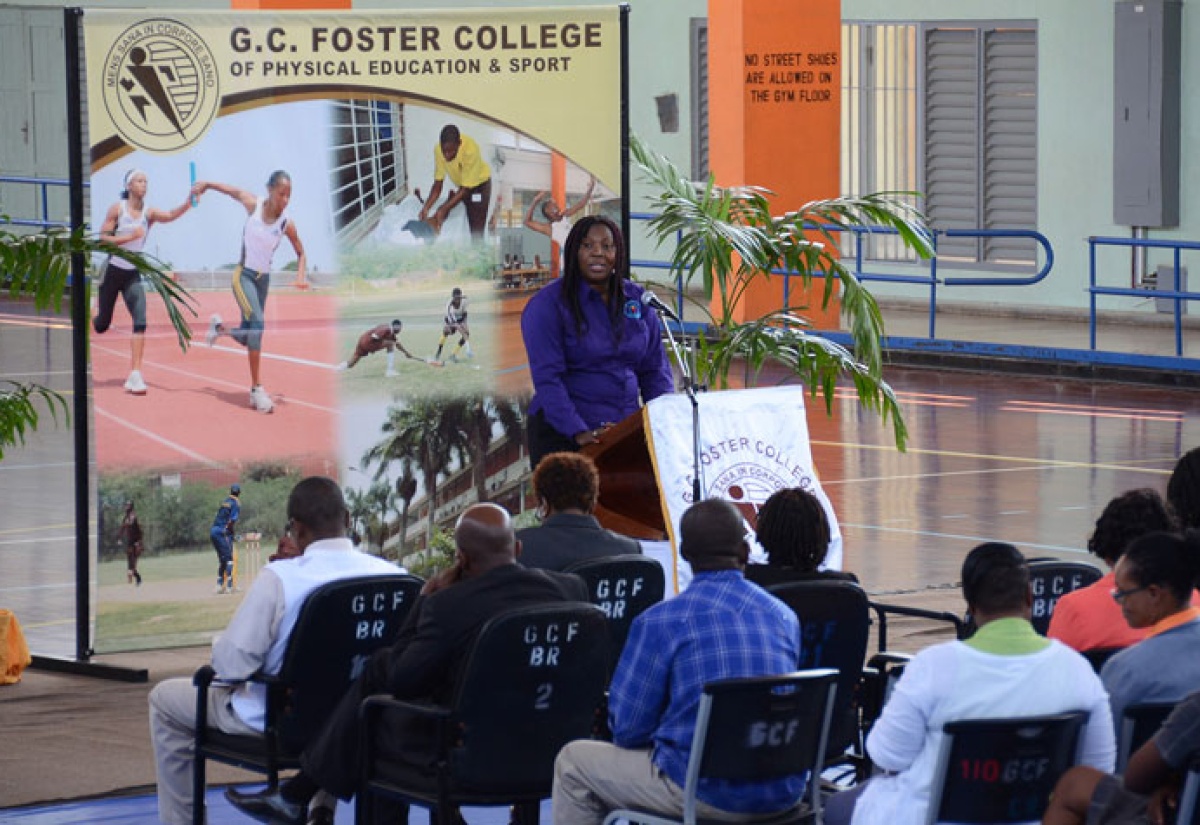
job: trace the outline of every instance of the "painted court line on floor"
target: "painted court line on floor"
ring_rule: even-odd
[[[879,525],[851,523],[842,521],[839,525],[843,528],[849,528],[881,532],[911,535],[942,539],[959,540],[977,543],[1008,541],[1008,539],[955,534],[924,530],[909,530]],[[1041,544],[1023,541],[1018,544],[1025,548],[1029,548],[1051,552],[1057,552],[1088,555],[1089,551],[1071,547]]]
[[[1157,475],[1169,476],[1173,470],[1169,469],[1137,467],[1137,463],[1156,461],[1169,462],[1173,465],[1179,456],[1166,456],[1155,459],[1130,459],[1130,464],[1119,464],[1067,461],[1042,458],[988,454],[942,450],[925,450],[910,447],[904,453],[910,455],[929,455],[941,457],[952,457],[976,460],[992,460],[1000,462],[1031,464],[1036,469],[1063,468],[1151,473]],[[812,440],[810,445],[869,451],[895,452],[895,446],[857,443]]]

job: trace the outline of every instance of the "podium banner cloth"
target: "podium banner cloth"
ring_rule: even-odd
[[[774,491],[787,487],[801,487],[815,494],[823,504],[830,522],[831,540],[824,568],[842,568],[842,538],[831,503],[822,489],[812,460],[802,387],[775,387],[699,394],[700,490],[703,498],[723,498],[733,503],[744,515],[751,531],[755,526],[758,509]],[[693,452],[691,403],[685,394],[656,397],[642,411],[649,450],[661,492],[672,557],[667,571],[668,587],[673,582],[677,593],[691,580],[690,570],[678,553],[678,530],[680,517],[692,503]]]

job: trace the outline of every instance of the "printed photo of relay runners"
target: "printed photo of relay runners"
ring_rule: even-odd
[[[573,222],[589,215],[623,216],[622,14],[617,7],[366,12],[82,12],[92,226],[105,240],[156,259],[188,294],[190,345],[181,347],[161,297],[120,258],[92,260],[89,270],[91,391],[101,514],[97,550],[106,565],[98,612],[104,650],[153,645],[148,639],[189,641],[220,626],[246,584],[281,539],[285,521],[274,488],[309,470],[338,478],[353,501],[378,501],[381,486],[394,498],[412,475],[407,505],[425,513],[425,529],[406,530],[387,517],[359,515],[358,539],[373,552],[394,556],[426,547],[440,527],[426,516],[443,505],[439,484],[506,440],[518,445],[521,404],[532,388],[519,324],[526,300],[561,274],[563,245]],[[396,424],[456,415],[464,404],[495,423],[477,426],[473,444],[449,452],[436,477],[414,472],[415,453],[372,449],[399,436]],[[245,505],[228,543],[247,552],[238,584],[215,584],[216,555],[205,527],[235,484]],[[217,594],[234,597],[202,612],[172,611],[169,622],[132,608],[153,590],[177,604]],[[135,556],[120,521],[131,501],[143,536]]]

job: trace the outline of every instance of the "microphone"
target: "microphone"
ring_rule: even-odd
[[[677,323],[683,323],[674,310],[655,295],[652,291],[646,290],[641,297],[641,303],[646,306],[651,307],[661,314]]]

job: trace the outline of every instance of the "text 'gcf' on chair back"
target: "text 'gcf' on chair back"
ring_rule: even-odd
[[[588,559],[570,566],[564,572],[576,574],[585,580],[591,602],[603,610],[607,618],[611,642],[608,674],[610,678],[626,642],[634,619],[648,608],[662,601],[665,590],[665,575],[662,565],[655,559],[642,555],[626,555]]]
[[[320,729],[375,649],[391,645],[425,582],[416,576],[400,574],[341,579],[318,587],[304,601],[292,631],[278,675],[253,677],[267,687],[264,737],[227,734],[207,726],[207,690],[217,675],[208,664],[197,670],[192,679],[197,688],[197,717],[193,776],[194,822],[200,825],[205,821],[204,791],[206,782],[205,763],[210,759],[267,774],[270,786],[278,784],[278,771],[298,766],[300,752]]]
[[[773,816],[746,814],[745,821],[760,824],[791,822],[808,815],[820,822],[819,778],[837,686],[837,670],[826,668],[776,676],[722,680],[707,684],[701,697],[686,774],[683,815],[678,820],[651,812],[628,809],[613,810],[606,818],[605,825],[622,821],[644,825],[697,825],[697,790],[702,778],[749,782],[766,781],[808,773],[806,792],[810,807],[806,811],[802,800]]]
[[[1039,820],[1045,811],[1053,788],[1063,773],[1077,762],[1080,732],[1088,717],[1085,711],[1035,717],[955,721],[946,724],[931,789],[927,823],[947,822],[964,823],[1013,823]]]
[[[801,669],[830,668],[838,670],[837,693],[831,723],[826,761],[834,760],[856,744],[859,731],[858,718],[854,702],[858,686],[862,678],[868,642],[870,619],[868,599],[861,587],[850,581],[827,580],[784,583],[770,586],[768,591],[786,603],[798,617],[801,630],[801,655],[797,667]]]
[[[595,605],[576,602],[520,608],[490,619],[482,628],[469,656],[451,707],[399,700],[383,694],[366,698],[362,708],[363,773],[357,797],[356,822],[372,822],[374,796],[379,795],[432,809],[431,815],[462,805],[484,806],[534,803],[551,796],[554,758],[567,742],[591,737],[595,713],[604,689],[608,650],[608,633],[603,612]],[[411,732],[421,730],[428,752],[413,751]]]
[[[1103,576],[1103,572],[1096,566],[1083,562],[1048,560],[1034,560],[1029,562],[1030,580],[1033,601],[1031,607],[1031,622],[1038,633],[1043,635],[1047,633],[1056,604],[1061,596],[1092,584]]]

